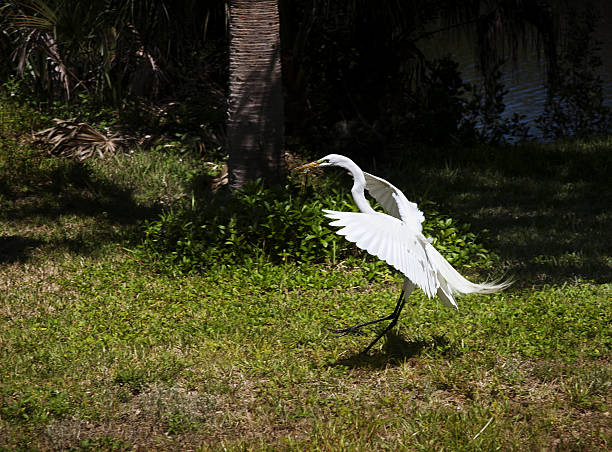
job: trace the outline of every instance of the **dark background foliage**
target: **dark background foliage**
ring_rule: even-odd
[[[280,1],[281,33],[287,144],[293,149],[323,147],[353,156],[358,161],[388,158],[400,147],[413,144],[441,146],[453,143],[496,142],[529,137],[521,117],[503,119],[505,90],[498,67],[505,61],[517,57],[519,46],[537,48],[548,65],[550,104],[539,124],[546,136],[555,137],[609,131],[609,111],[602,103],[601,81],[597,75],[601,62],[593,35],[597,11],[587,6],[578,12],[561,4],[554,8],[545,1],[485,0],[465,2],[438,0],[332,2],[320,0],[305,0],[297,2]],[[225,1],[145,0],[86,2],[75,0],[29,0],[21,2],[3,1],[0,54],[9,64],[0,69],[3,82],[18,74],[30,94],[45,107],[56,101],[93,104],[92,109],[108,106],[120,110],[123,122],[175,132],[186,132],[223,145],[224,101],[228,78],[227,65],[228,33]],[[474,47],[484,79],[481,86],[465,84],[453,58],[430,59],[423,50],[449,29],[467,37]]]
[[[500,68],[505,61],[517,57],[519,44],[540,50],[547,65],[549,102],[537,125],[547,138],[579,137],[610,131],[610,109],[603,104],[599,43],[593,38],[598,16],[593,9],[554,8],[542,0],[478,0],[470,1],[436,0],[331,2],[322,0],[280,1],[283,81],[285,96],[287,150],[308,158],[331,152],[347,154],[364,167],[402,165],[418,156],[441,163],[451,157],[448,146],[503,143],[508,140],[523,141],[530,138],[529,126],[520,115],[505,116],[505,89]],[[0,56],[9,63],[0,69],[5,99],[14,97],[34,111],[31,128],[42,127],[46,119],[76,116],[100,129],[110,128],[125,134],[124,147],[140,145],[158,151],[177,145],[186,152],[217,161],[226,155],[224,130],[228,76],[228,20],[225,1],[145,0],[86,2],[75,0],[1,1]],[[307,194],[290,181],[280,191],[257,183],[234,197],[198,195],[191,206],[168,211],[145,227],[145,248],[160,261],[172,260],[172,266],[188,270],[205,268],[213,261],[232,262],[262,253],[273,260],[327,261],[350,256],[347,246],[326,227],[319,209],[347,202],[346,193],[334,193],[321,186]],[[456,264],[492,261],[465,224],[437,214],[437,206],[428,204],[426,195],[411,196],[423,206],[429,219],[426,232],[436,238],[438,247]],[[483,75],[481,84],[466,83],[453,56],[430,58],[423,49],[449,29],[467,38],[474,48]]]

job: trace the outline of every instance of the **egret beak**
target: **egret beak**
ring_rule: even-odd
[[[303,170],[319,166],[321,162],[319,161],[315,161],[310,163],[294,168],[293,171],[302,170]]]

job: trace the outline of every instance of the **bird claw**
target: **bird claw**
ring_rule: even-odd
[[[330,331],[334,333],[339,335],[341,337],[352,333],[359,334],[363,335],[364,333],[360,329],[360,327],[350,326],[351,327],[347,327],[336,329],[330,329]]]

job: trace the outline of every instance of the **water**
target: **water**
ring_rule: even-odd
[[[546,96],[544,58],[539,56],[535,49],[523,48],[519,53],[516,63],[509,61],[501,67],[502,81],[508,92],[504,99],[506,109],[503,116],[509,117],[516,113],[524,115],[532,135],[540,139],[539,131],[535,126],[535,120],[542,114],[546,101]],[[480,85],[482,79],[478,70],[472,42],[469,42],[464,35],[449,35],[426,47],[425,52],[427,56],[440,57],[450,54],[453,59],[459,63],[459,69],[465,82]],[[600,56],[602,60],[600,75],[603,81],[604,103],[612,108],[612,0],[598,0],[593,2],[602,16],[594,35],[595,39],[600,42],[601,46]],[[582,4],[578,0],[573,2],[577,5]]]

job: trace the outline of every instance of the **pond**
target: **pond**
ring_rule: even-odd
[[[514,114],[525,115],[526,121],[530,126],[530,132],[536,139],[541,137],[535,123],[536,119],[542,114],[546,101],[544,59],[535,49],[527,48],[521,48],[516,62],[508,61],[501,67],[502,81],[508,92],[504,99],[506,107],[504,115],[508,117]],[[454,60],[459,62],[459,68],[465,82],[479,85],[482,79],[479,72],[473,45],[465,36],[458,36],[450,33],[441,40],[426,46],[425,50],[426,56],[437,57],[442,57],[450,54]],[[612,0],[593,0],[593,4],[600,14],[600,21],[593,36],[599,42],[601,48],[599,55],[603,61],[600,73],[603,82],[604,98],[604,103],[612,108]],[[573,1],[578,6],[584,3]]]

